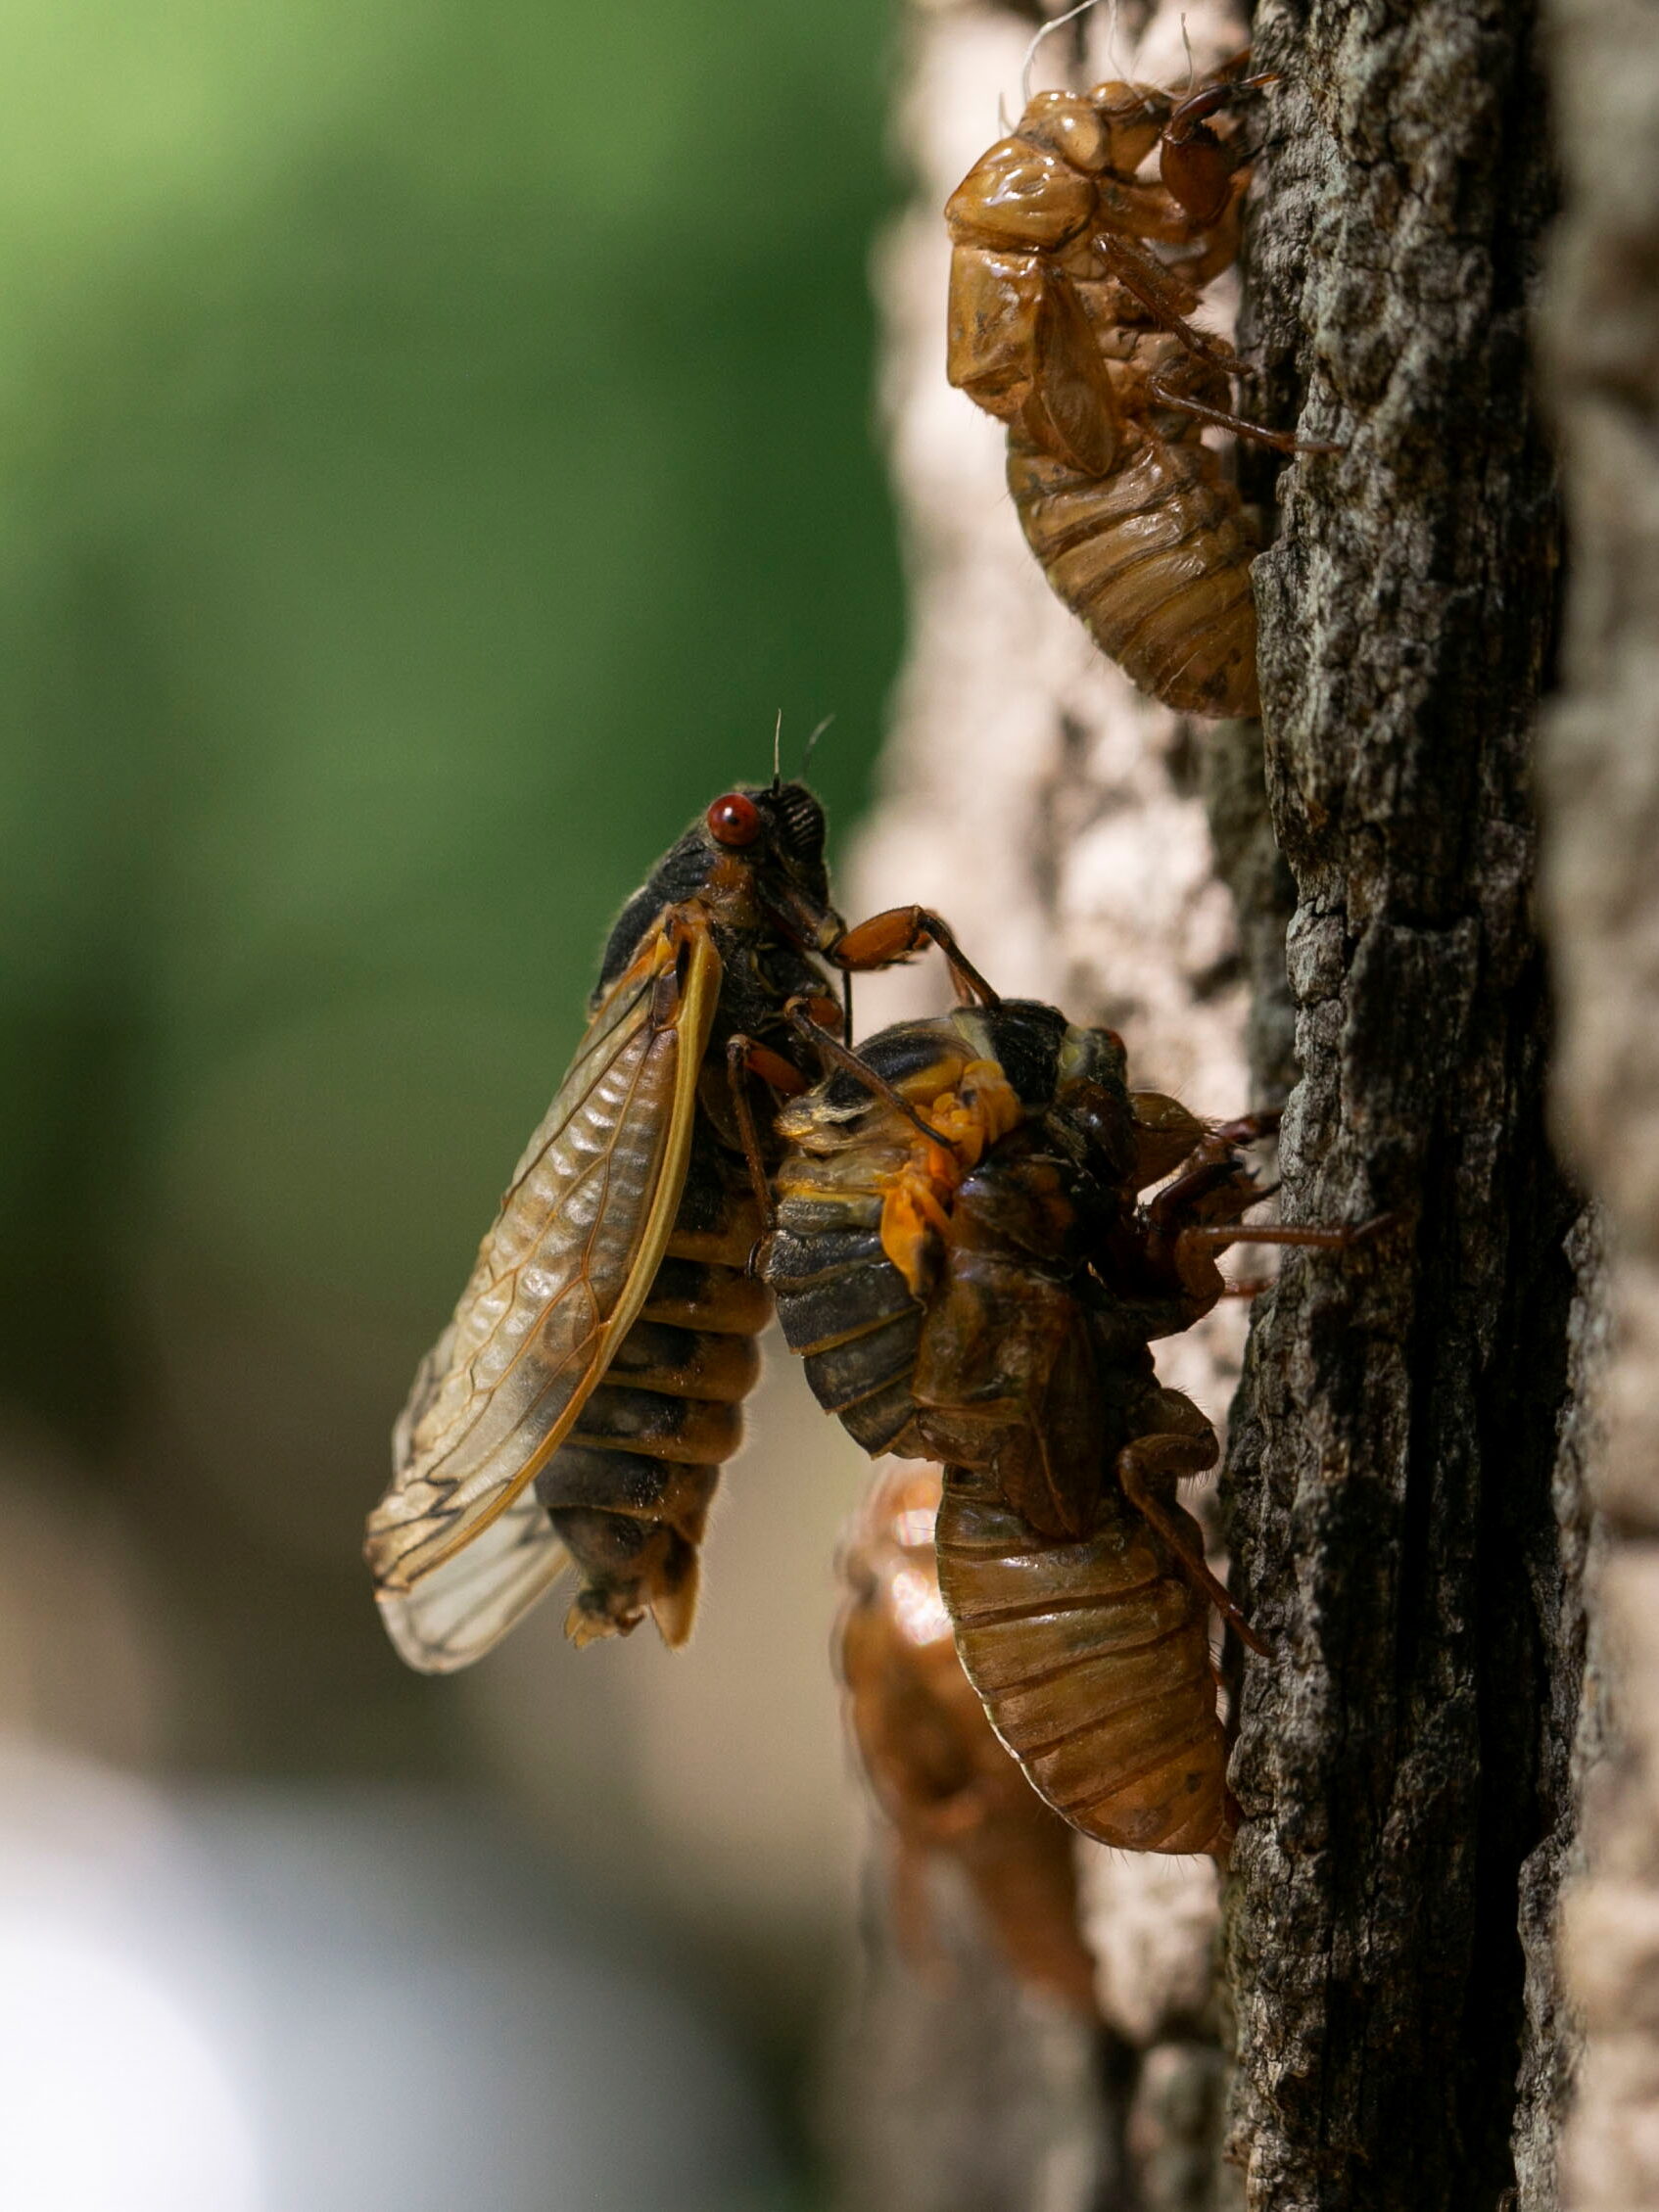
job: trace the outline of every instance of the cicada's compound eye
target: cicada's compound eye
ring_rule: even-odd
[[[731,848],[742,848],[753,844],[762,832],[762,818],[753,801],[740,792],[732,792],[717,798],[708,809],[706,819],[709,831],[718,843]]]

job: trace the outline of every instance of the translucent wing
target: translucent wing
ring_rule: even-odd
[[[487,1652],[537,1601],[571,1564],[534,1488],[528,1486],[458,1552],[402,1593],[388,1588],[377,1593],[385,1628],[400,1656],[411,1667],[428,1673],[453,1672]]]
[[[369,1522],[366,1551],[394,1643],[410,1663],[432,1671],[460,1667],[490,1646],[553,1580],[564,1556],[528,1485],[565,1436],[644,1301],[671,1230],[685,1181],[698,1074],[718,996],[721,964],[701,918],[669,909],[595,1015],[564,1082],[522,1157],[450,1327],[423,1364],[394,1438],[394,1481]]]

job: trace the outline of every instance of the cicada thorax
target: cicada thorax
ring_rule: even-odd
[[[1016,132],[988,150],[946,205],[953,246],[948,343],[948,378],[1009,428],[1009,484],[1027,541],[1055,590],[1137,683],[1177,710],[1216,716],[1258,712],[1249,565],[1256,549],[1235,488],[1199,435],[1202,419],[1236,426],[1226,379],[1232,349],[1190,321],[1205,287],[1235,259],[1248,165],[1223,107],[1245,86],[1234,69],[1185,100],[1130,84],[1103,84],[1087,94],[1041,93],[1028,106]],[[1162,178],[1137,174],[1158,146]]]
[[[843,1546],[840,1568],[846,1598],[836,1636],[848,1721],[861,1765],[890,1828],[891,1905],[900,1944],[919,1963],[930,1963],[935,1952],[930,1876],[941,1859],[959,1868],[972,1891],[989,1936],[1020,1981],[1087,2013],[1094,2009],[1093,1960],[1079,1928],[1076,1876],[1068,1827],[1032,1790],[996,1737],[957,1656],[951,1620],[940,1593],[933,1536],[941,1483],[935,1466],[892,1460],[881,1468]]]

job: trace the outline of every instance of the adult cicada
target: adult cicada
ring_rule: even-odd
[[[1245,1226],[1243,1216],[1262,1196],[1238,1147],[1266,1130],[1261,1116],[1210,1127],[1166,1096],[1128,1089],[1121,1041],[1034,1002],[1004,1001],[883,1031],[780,1114],[788,1149],[777,1174],[777,1225],[764,1269],[815,1393],[867,1450],[933,1460],[945,1466],[936,1536],[939,1583],[962,1663],[996,1730],[1042,1797],[1087,1835],[1127,1849],[1227,1856],[1235,1823],[1207,1625],[1214,1606],[1254,1650],[1263,1648],[1206,1563],[1200,1529],[1175,1499],[1176,1483],[1215,1464],[1218,1440],[1198,1407],[1159,1382],[1150,1345],[1194,1324],[1224,1293],[1216,1255],[1234,1242],[1344,1247],[1364,1230]]]
[[[1248,569],[1257,547],[1235,488],[1201,434],[1210,424],[1282,450],[1329,451],[1245,421],[1233,409],[1229,381],[1241,371],[1232,348],[1192,321],[1207,286],[1235,259],[1250,164],[1232,110],[1239,98],[1274,80],[1247,74],[1248,54],[1185,96],[1112,80],[1084,94],[1045,90],[1029,100],[1015,131],[988,149],[945,207],[952,243],[947,376],[1009,428],[1009,487],[1027,541],[1054,588],[1137,684],[1180,711],[1213,716],[1257,714],[1255,610]],[[1141,174],[1156,150],[1160,174]]]
[[[842,1025],[831,974],[885,965],[931,941],[943,945],[958,976],[976,983],[936,916],[897,909],[848,932],[829,900],[823,809],[805,785],[777,780],[722,794],[668,852],[614,924],[577,1056],[516,1168],[450,1323],[421,1366],[394,1437],[394,1480],[368,1523],[366,1551],[389,1634],[403,1657],[421,1671],[450,1671],[485,1652],[572,1563],[582,1577],[566,1628],[576,1642],[632,1630],[648,1611],[669,1645],[685,1641],[695,1610],[698,1551],[719,1470],[740,1442],[740,1406],[758,1372],[755,1339],[770,1313],[770,1297],[747,1264],[763,1227],[756,1196],[776,1159],[775,1105],[808,1087],[800,1033],[835,1040]]]

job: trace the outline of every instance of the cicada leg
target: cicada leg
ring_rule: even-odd
[[[1193,354],[1229,377],[1242,374],[1242,365],[1232,348],[1197,328],[1179,310],[1185,300],[1174,290],[1175,283],[1152,255],[1144,252],[1127,238],[1102,231],[1091,240],[1102,262],[1153,316],[1160,327],[1178,337]]]
[[[991,1007],[1000,1004],[999,996],[964,954],[951,928],[938,915],[918,905],[885,910],[845,932],[828,953],[831,962],[845,971],[870,971],[891,966],[931,945],[943,952],[960,1001]]]
[[[791,1000],[785,1008],[785,1017],[799,1034],[813,1044],[828,1060],[847,1072],[916,1127],[929,1142],[948,1150],[950,1140],[929,1125],[912,1103],[814,1017],[808,1001]]]
[[[1271,1647],[1257,1634],[1191,1539],[1189,1517],[1172,1513],[1161,1492],[1161,1486],[1208,1471],[1219,1457],[1219,1442],[1198,1409],[1172,1391],[1159,1392],[1159,1410],[1190,1413],[1192,1424],[1187,1434],[1168,1432],[1138,1437],[1120,1449],[1115,1470],[1124,1497],[1161,1536],[1189,1580],[1201,1589],[1249,1649],[1267,1657]]]
[[[1159,377],[1149,377],[1145,389],[1161,404],[1208,424],[1227,430],[1240,439],[1288,454],[1333,455],[1347,450],[1343,445],[1326,441],[1299,440],[1294,432],[1274,432],[1222,409],[1218,409],[1189,398]]]
[[[1208,228],[1221,218],[1233,190],[1233,178],[1250,158],[1235,144],[1223,143],[1209,127],[1208,119],[1242,94],[1279,82],[1277,72],[1263,72],[1254,76],[1225,78],[1197,90],[1175,106],[1161,137],[1160,165],[1161,182],[1197,225]]]
[[[774,1050],[743,1034],[734,1034],[728,1041],[726,1051],[727,1075],[737,1132],[765,1235],[776,1225],[769,1176],[746,1078],[756,1075],[784,1098],[799,1096],[809,1088],[809,1078]]]
[[[1358,1225],[1265,1225],[1255,1227],[1227,1224],[1200,1225],[1181,1230],[1174,1241],[1177,1268],[1185,1252],[1212,1251],[1237,1243],[1329,1250],[1346,1250],[1395,1225],[1400,1216],[1393,1212],[1380,1214]]]

